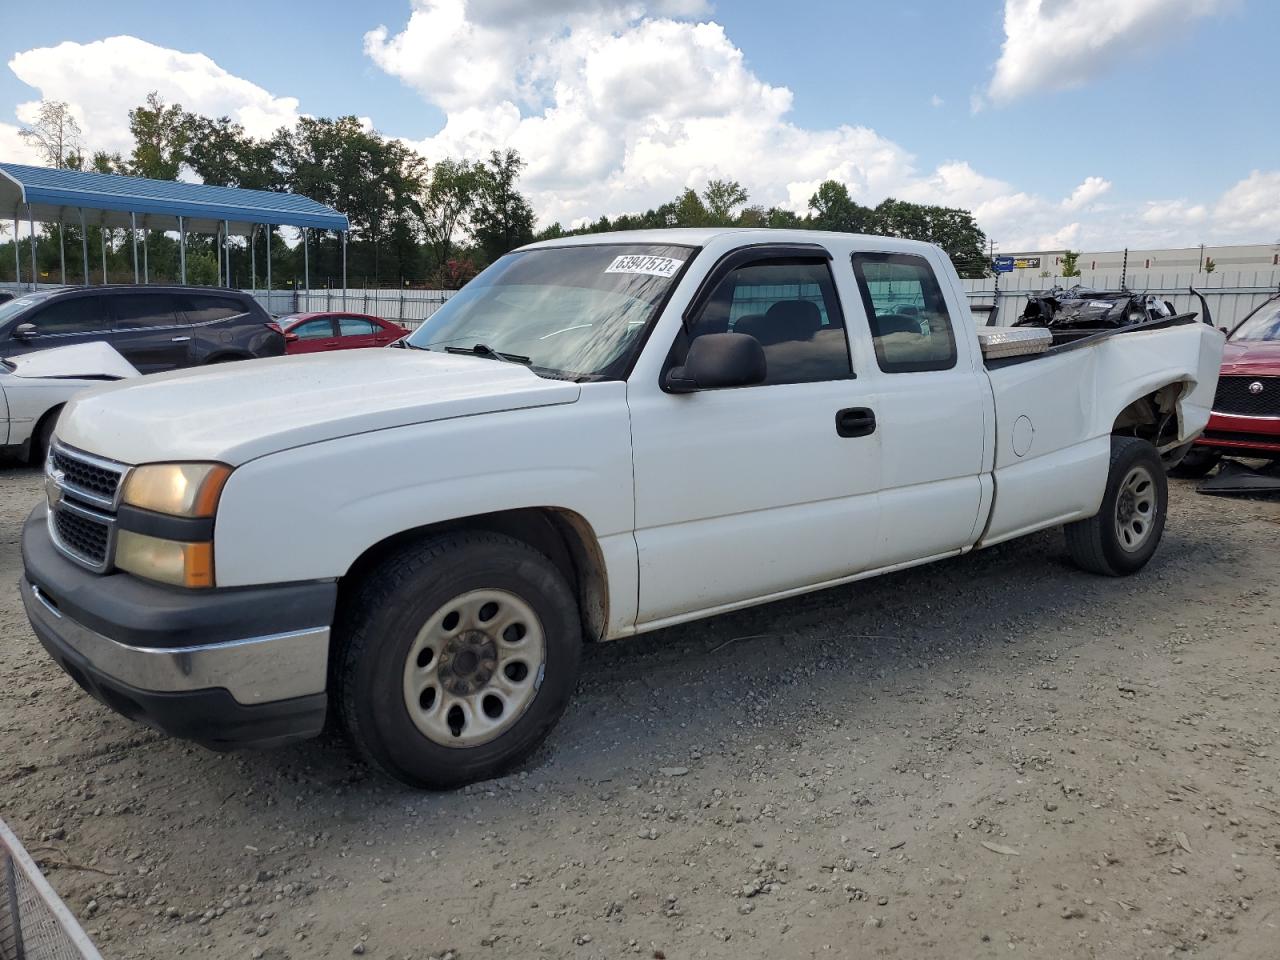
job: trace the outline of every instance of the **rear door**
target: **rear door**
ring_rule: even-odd
[[[974,543],[982,495],[981,474],[986,433],[984,391],[990,391],[985,377],[975,363],[972,343],[961,323],[968,308],[947,295],[929,258],[893,252],[857,252],[840,269],[852,271],[864,317],[859,335],[871,334],[875,367],[877,431],[882,455],[880,491],[881,518],[876,566],[889,566],[953,552]]]
[[[316,317],[295,325],[288,331],[296,336],[298,340],[288,343],[287,352],[291,354],[317,352],[336,349],[338,342],[333,317]]]
[[[113,345],[142,373],[165,371],[189,365],[191,350],[191,329],[175,295],[167,293],[138,292],[112,295],[106,298],[113,316]]]
[[[351,316],[343,316],[338,318],[339,349],[371,348],[379,345],[376,339],[377,332],[382,329],[370,319],[365,317]]]

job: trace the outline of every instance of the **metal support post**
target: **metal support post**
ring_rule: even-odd
[[[14,222],[14,248],[15,270],[15,284],[21,284],[20,270],[21,260],[20,255],[19,232],[19,220],[16,208],[15,207]]]
[[[225,286],[229,288],[232,286],[231,279],[230,251],[229,236],[229,221],[224,220],[223,229],[223,248],[225,259]]]
[[[140,275],[138,253],[138,244],[136,216],[132,211],[130,216],[134,282],[135,286],[140,283]]]
[[[103,285],[108,285],[106,246],[106,231],[105,227],[100,227],[101,264],[102,270]]]
[[[36,256],[36,245],[33,214],[31,205],[29,202],[27,206],[30,240],[31,282],[31,290],[36,291],[38,282]]]
[[[251,225],[249,236],[249,244],[251,256],[251,295],[256,295],[256,239],[257,225]]]
[[[180,281],[184,286],[187,282],[186,273],[185,220],[183,216],[178,216],[179,245],[180,263]]]
[[[343,310],[347,310],[347,231],[342,231],[342,306]]]
[[[143,284],[149,284],[149,256],[148,241],[145,217],[142,238],[143,260]]]
[[[304,258],[304,288],[309,301],[309,293],[310,289],[309,278],[309,257],[308,246],[309,232],[308,228],[302,228],[302,242]]]
[[[59,215],[59,221],[58,225],[59,239],[60,265],[60,282],[64,287],[66,283],[65,241],[65,228],[62,219],[62,212],[60,208]]]
[[[264,225],[264,231],[266,238],[266,309],[269,315],[271,313],[272,295],[272,255],[271,250],[272,228],[270,224]]]
[[[83,208],[79,208],[79,214],[82,236],[82,250],[83,282],[86,287],[90,284],[87,234],[87,228]]]

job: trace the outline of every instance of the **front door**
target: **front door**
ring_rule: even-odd
[[[850,576],[871,566],[877,535],[877,499],[882,457],[869,386],[853,374],[844,317],[825,250],[808,244],[813,254],[784,256],[761,246],[717,269],[673,349],[669,364],[682,362],[690,338],[719,331],[754,335],[764,348],[768,376],[761,385],[681,394],[665,393],[657,383],[629,382],[636,497],[635,535],[639,554],[639,623],[653,623]]]
[[[191,352],[191,328],[175,296],[165,293],[138,293],[112,294],[105,298],[114,316],[112,344],[142,373],[165,371],[188,366]]]

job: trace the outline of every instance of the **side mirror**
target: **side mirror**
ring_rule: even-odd
[[[30,340],[38,334],[38,329],[34,323],[26,322],[18,325],[13,331],[13,338],[22,341]]]
[[[672,368],[665,377],[664,388],[671,393],[687,393],[699,390],[754,385],[764,382],[767,372],[766,358],[762,346],[754,337],[739,333],[718,333],[699,336],[693,340],[683,365]]]
[[[286,343],[290,343],[295,342],[299,340],[298,334],[291,332],[284,334],[284,336]]]

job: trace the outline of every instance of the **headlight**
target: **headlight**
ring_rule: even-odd
[[[157,538],[121,528],[117,534],[115,564],[117,568],[144,578],[182,587],[205,588],[214,586],[213,557],[213,546],[211,542],[186,542]]]
[[[135,468],[128,476],[122,496],[122,503],[138,508],[175,516],[194,518],[213,518],[221,492],[231,472],[230,466],[214,463],[172,463],[146,465]]]

